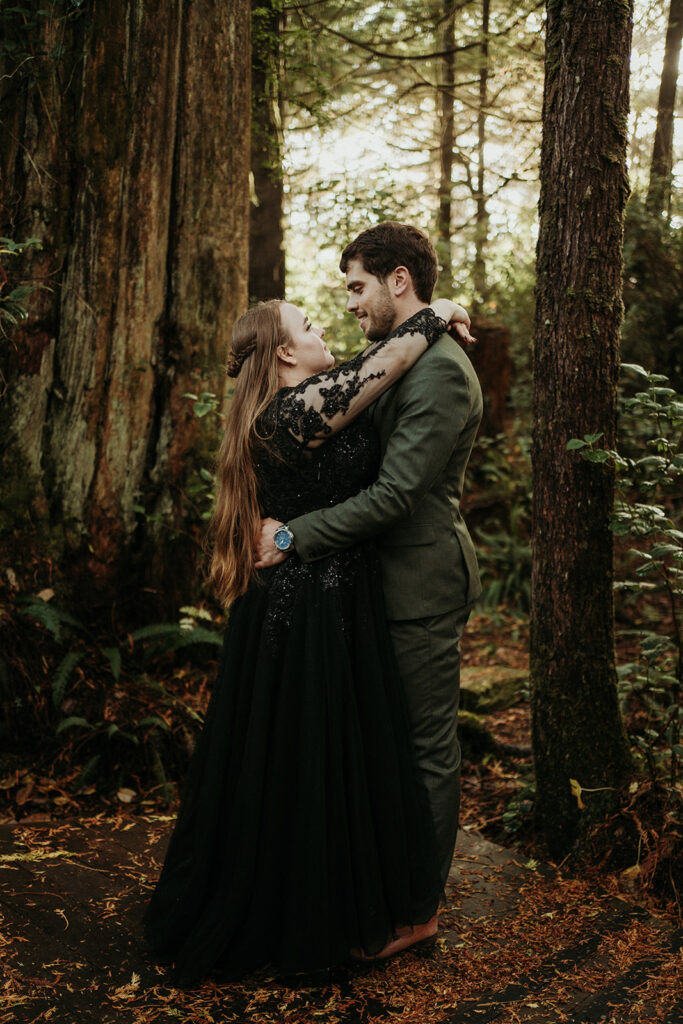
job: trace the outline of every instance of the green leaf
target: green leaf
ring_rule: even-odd
[[[17,303],[20,303],[29,296],[37,289],[37,285],[20,285],[7,295],[6,300]]]
[[[191,616],[194,618],[200,618],[210,622],[213,622],[212,614],[205,609],[192,606],[183,606],[178,610],[183,614]]]
[[[139,629],[130,634],[131,640],[136,641],[149,639],[159,639],[177,635],[179,631],[178,625],[174,623],[162,623],[158,624],[153,624]]]
[[[20,609],[23,613],[31,616],[41,623],[53,636],[56,641],[61,642],[61,617],[56,608],[39,598],[36,597],[28,599],[24,608]]]
[[[610,452],[603,450],[590,450],[582,452],[582,457],[587,461],[595,463],[604,463],[608,461],[610,457]]]
[[[622,520],[614,520],[610,525],[610,529],[616,536],[623,536],[630,532],[631,528],[630,522]]]
[[[69,675],[77,664],[81,661],[84,656],[84,652],[79,652],[71,651],[65,655],[57,669],[52,684],[52,696],[53,706],[57,709],[61,705]]]
[[[647,379],[649,376],[648,371],[638,364],[622,363],[621,366],[621,370],[629,372],[637,375]]]
[[[586,441],[577,438],[573,438],[567,442],[566,449],[570,451],[574,450],[578,450],[586,447]]]
[[[681,550],[679,546],[674,544],[661,543],[653,546],[651,552],[652,557],[659,558],[665,555],[671,554],[675,555],[679,554]]]
[[[110,647],[106,648],[101,648],[102,653],[108,661],[115,680],[118,681],[120,674],[122,662],[121,653],[119,648]]]
[[[83,727],[91,730],[96,728],[84,718],[76,716],[72,716],[61,721],[56,728],[56,733],[58,734],[67,729],[75,727]]]
[[[165,720],[159,716],[148,716],[136,722],[135,727],[140,728],[147,726],[156,726],[167,732],[169,731],[169,727]]]
[[[179,647],[191,644],[201,643],[205,643],[221,647],[223,642],[222,635],[213,632],[203,627],[197,626],[190,630],[184,630],[181,641],[175,646]]]
[[[660,387],[655,387],[653,390],[655,394],[658,398],[664,398],[672,396],[676,394],[675,390],[670,388]]]
[[[96,754],[88,760],[74,781],[73,786],[77,792],[89,779],[93,774],[95,769],[101,758],[101,754]]]
[[[586,434],[584,435],[584,439],[588,444],[592,444],[603,436],[603,432],[598,432],[600,433]]]

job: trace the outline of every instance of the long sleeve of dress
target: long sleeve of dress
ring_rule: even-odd
[[[415,314],[403,323],[385,339],[373,343],[358,356],[327,371],[309,378],[293,388],[284,389],[278,408],[279,426],[288,430],[294,439],[304,446],[313,448],[341,429],[385,391],[416,362],[420,355],[444,333],[447,325],[429,306]]]

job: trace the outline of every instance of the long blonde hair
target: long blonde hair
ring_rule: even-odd
[[[210,527],[212,542],[210,576],[223,603],[227,606],[246,590],[254,571],[253,567],[255,542],[260,530],[261,511],[258,502],[255,460],[256,449],[265,440],[258,434],[257,421],[279,389],[276,349],[289,338],[282,326],[280,311],[281,300],[271,300],[253,307],[236,322],[233,329],[228,372],[236,381],[224,435],[217,461],[217,499]]]

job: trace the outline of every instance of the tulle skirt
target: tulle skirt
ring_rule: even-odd
[[[379,952],[397,927],[426,922],[437,909],[441,888],[427,797],[416,772],[405,702],[386,624],[381,579],[372,550],[357,558],[352,573],[330,575],[329,559],[295,570],[292,557],[288,576],[271,570],[233,605],[225,635],[219,674],[184,787],[181,806],[160,877],[145,917],[146,940],[156,956],[173,964],[176,984],[188,985],[212,973],[233,978],[266,964],[284,974],[322,970],[347,960],[351,949]]]

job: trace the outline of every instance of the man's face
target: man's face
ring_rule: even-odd
[[[366,337],[371,341],[385,338],[394,327],[397,316],[394,300],[386,284],[364,270],[361,259],[354,259],[349,262],[346,273],[346,284],[349,294],[346,308],[359,319],[361,328]]]

